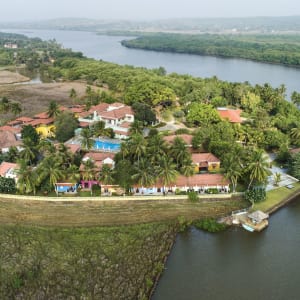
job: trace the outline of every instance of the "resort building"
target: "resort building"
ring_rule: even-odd
[[[220,117],[223,119],[227,120],[231,123],[238,123],[238,124],[242,123],[242,119],[240,116],[242,110],[237,110],[226,108],[221,107],[216,109]]]
[[[134,113],[131,107],[126,105],[122,103],[117,103],[109,104],[105,103],[101,103],[98,105],[94,106],[87,112],[83,112],[78,115],[80,115],[79,120],[80,124],[84,125],[91,124],[102,120],[105,124],[105,128],[112,128],[115,133],[117,138],[121,138],[123,139],[128,137],[128,135],[130,124],[134,122]]]
[[[18,165],[16,163],[2,162],[0,165],[0,177],[11,178],[15,180],[17,183],[17,173]]]
[[[206,193],[213,189],[220,193],[227,193],[230,191],[229,186],[229,181],[221,174],[197,174],[190,177],[186,177],[182,175],[178,176],[176,180],[168,186],[164,186],[161,182],[157,182],[154,186],[146,187],[136,185],[132,190],[132,194],[140,195],[159,194],[183,192],[194,191],[200,193]]]
[[[9,49],[18,49],[18,45],[15,43],[5,43],[4,46],[4,48]]]
[[[195,167],[195,171],[196,173],[206,171],[204,172],[211,171],[218,171],[220,168],[220,161],[216,156],[211,153],[192,153],[192,156],[191,154],[193,164]]]

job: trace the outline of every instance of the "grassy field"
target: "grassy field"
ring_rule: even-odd
[[[164,261],[175,239],[177,228],[175,223],[155,223],[129,226],[110,227],[68,228],[18,226],[0,225],[0,299],[101,299],[105,300],[124,299],[148,299],[155,280],[164,268]]]
[[[47,226],[94,226],[113,225],[132,224],[152,222],[174,220],[181,216],[189,220],[193,220],[203,217],[216,217],[228,214],[234,210],[246,207],[249,204],[244,201],[237,199],[227,199],[215,201],[211,200],[206,201],[202,200],[197,203],[192,203],[187,200],[180,199],[169,201],[126,201],[126,200],[107,202],[97,202],[76,200],[67,202],[33,201],[5,199],[0,199],[0,224],[17,224]]]
[[[300,192],[300,184],[299,182],[292,185],[296,186],[292,189],[289,189],[285,187],[283,187],[276,189],[267,192],[267,197],[266,201],[261,202],[257,203],[253,206],[252,210],[261,210],[267,212],[274,210],[272,209],[285,203],[285,201],[295,194],[295,193]]]

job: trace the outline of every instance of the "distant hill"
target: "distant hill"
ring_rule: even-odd
[[[240,18],[222,18],[174,19],[143,21],[115,20],[100,20],[80,18],[66,18],[32,22],[10,22],[0,23],[0,29],[11,28],[38,29],[80,30],[85,31],[96,31],[100,32],[115,31],[136,31],[159,32],[174,32],[197,33],[230,33],[234,32],[249,33],[262,33],[295,32],[300,32],[300,16],[272,17],[262,17]]]

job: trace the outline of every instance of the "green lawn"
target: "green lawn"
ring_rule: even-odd
[[[295,193],[300,190],[300,184],[299,182],[292,185],[296,186],[292,189],[289,189],[285,187],[283,187],[267,192],[267,197],[266,201],[261,202],[255,204],[252,210],[261,210],[266,212],[270,210],[274,207],[278,205],[285,200]]]

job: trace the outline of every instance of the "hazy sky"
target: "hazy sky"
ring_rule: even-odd
[[[220,17],[275,16],[300,15],[300,0],[79,0],[2,0],[0,11],[0,22],[7,21],[37,20],[66,17],[85,17],[99,19],[135,19],[139,20],[146,19],[152,19],[198,17]]]

